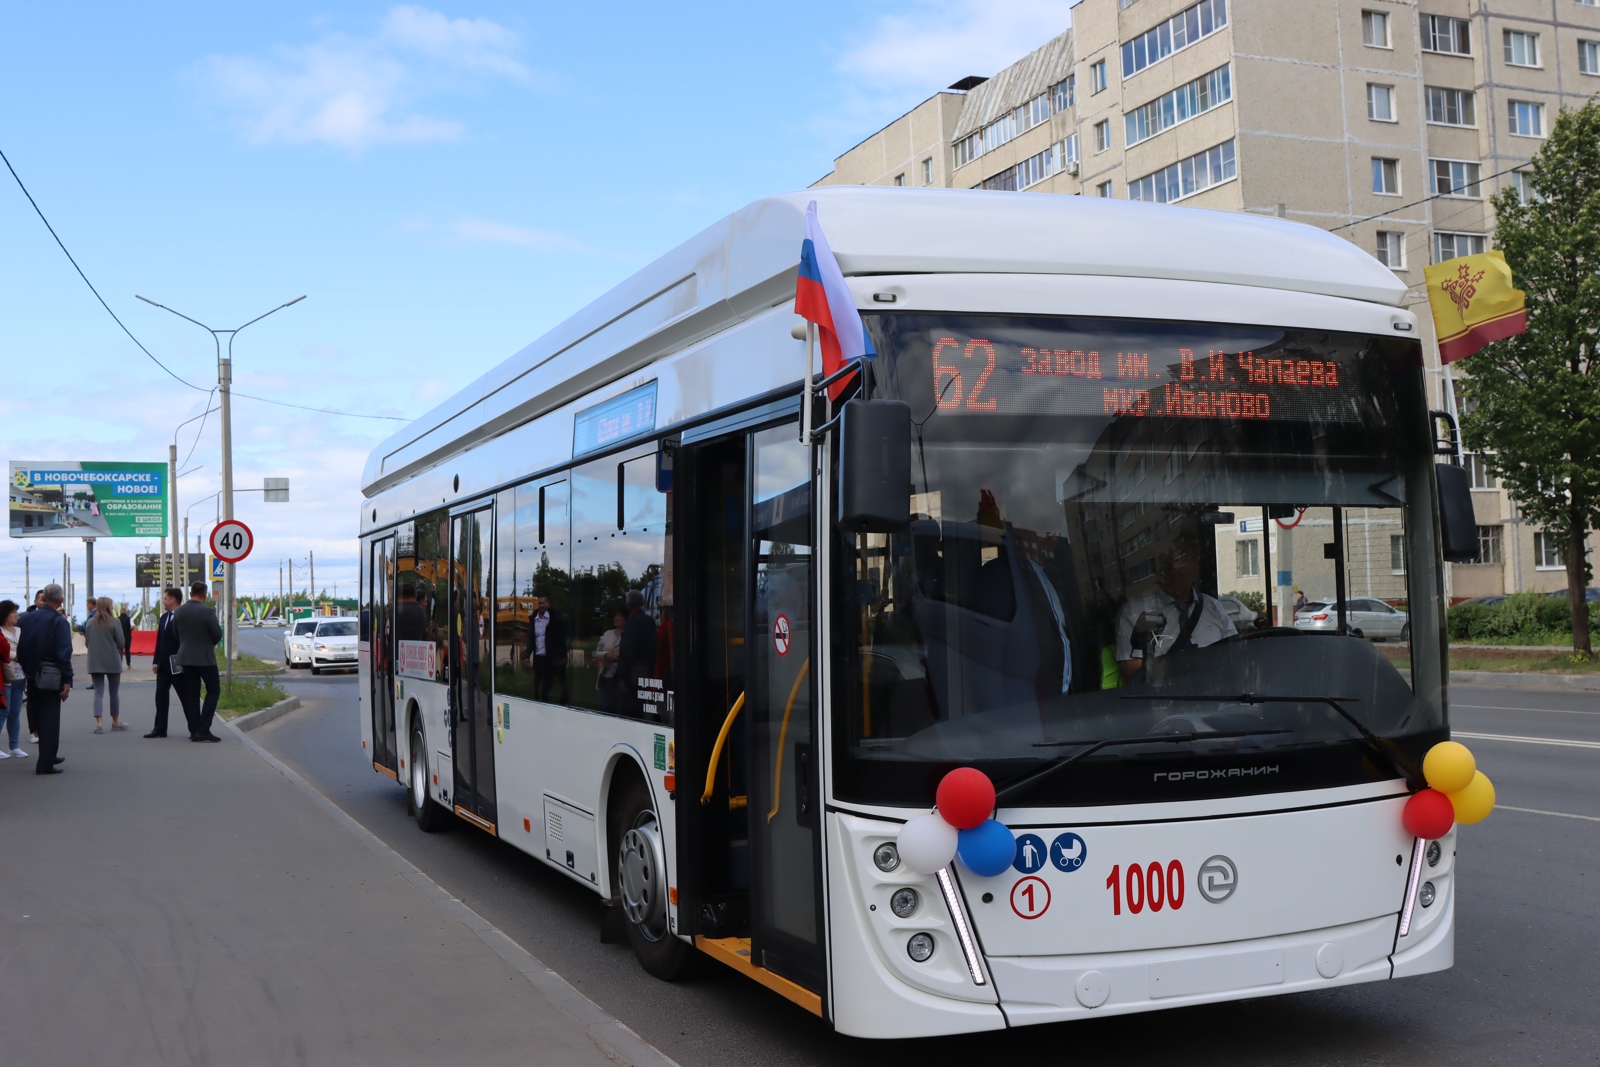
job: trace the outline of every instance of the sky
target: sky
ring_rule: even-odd
[[[8,172],[0,171],[0,435],[7,460],[163,460],[176,441],[191,548],[217,518],[221,455],[213,339],[201,328],[135,299],[140,294],[217,329],[236,327],[304,293],[306,299],[247,328],[233,346],[234,390],[281,403],[233,399],[235,488],[259,488],[265,476],[290,478],[290,503],[264,503],[260,493],[236,493],[235,514],[255,531],[256,550],[238,569],[240,594],[275,594],[284,565],[302,590],[314,552],[317,587],[347,595],[357,586],[356,518],[363,462],[377,443],[691,235],[758,196],[805,187],[830,171],[832,159],[939,89],[968,74],[990,75],[1067,28],[1069,0],[815,0],[804,7],[753,4],[308,4],[288,0],[270,5],[161,4],[8,5],[0,41],[0,148],[106,304],[171,375],[135,346],[81,280]],[[66,552],[82,599],[85,547],[79,540],[0,540],[0,597],[21,598],[27,548],[33,588],[60,577]],[[96,594],[135,602],[133,555],[159,546],[126,537],[95,544]]]

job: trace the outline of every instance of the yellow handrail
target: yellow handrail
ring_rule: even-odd
[[[780,730],[775,766],[773,787],[774,805],[767,817],[770,823],[777,813],[781,804],[781,777],[786,736],[791,714],[801,686],[809,670],[810,661],[809,656],[804,662],[791,689]]]
[[[714,745],[707,771],[704,790],[700,801],[702,805],[708,804],[714,792],[715,775],[726,740],[731,728],[745,701],[745,695],[742,691],[724,721]]]

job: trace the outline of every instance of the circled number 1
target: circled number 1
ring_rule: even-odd
[[[1051,900],[1050,886],[1044,880],[1035,876],[1021,878],[1013,887],[1010,896],[1010,902],[1014,912],[1023,919],[1035,919],[1041,916],[1048,910]]]

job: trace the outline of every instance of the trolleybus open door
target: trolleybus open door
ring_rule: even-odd
[[[370,546],[368,603],[368,663],[369,667],[373,749],[371,757],[375,766],[395,777],[398,768],[395,711],[394,650],[395,560],[395,537],[390,536],[374,540]]]
[[[493,591],[491,584],[493,509],[481,508],[452,518],[448,665],[454,777],[453,800],[456,814],[492,833],[497,832],[493,706]]]

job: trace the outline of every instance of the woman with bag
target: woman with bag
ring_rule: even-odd
[[[125,731],[128,727],[120,721],[119,689],[125,643],[120,624],[115,616],[113,604],[109,597],[101,597],[95,603],[95,613],[85,624],[88,666],[93,683],[95,728],[93,733],[100,734],[105,732],[102,721],[103,699],[109,689],[112,731]]]
[[[0,687],[0,719],[6,726],[5,740],[0,741],[0,758],[26,758],[29,754],[19,747],[19,723],[24,703],[25,678],[15,652],[21,634],[17,622],[18,606],[13,600],[0,600],[0,667],[3,671]]]

